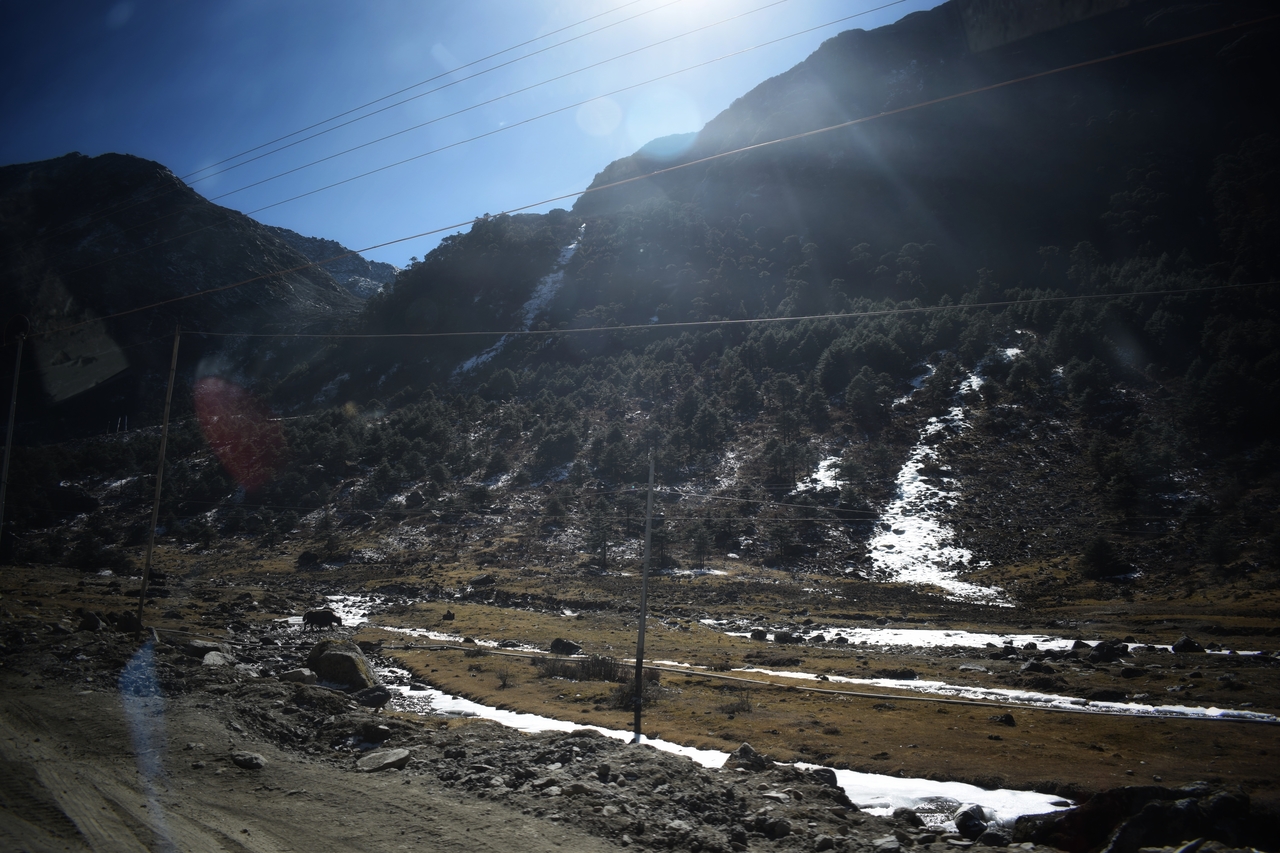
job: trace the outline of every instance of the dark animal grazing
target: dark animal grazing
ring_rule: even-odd
[[[303,623],[305,627],[311,630],[317,630],[326,629],[337,626],[339,627],[343,624],[340,618],[331,610],[327,609],[307,611],[303,617]]]

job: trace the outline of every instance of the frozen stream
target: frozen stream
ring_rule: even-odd
[[[1006,789],[988,790],[962,783],[898,777],[835,769],[837,780],[851,800],[871,814],[888,816],[894,808],[926,806],[945,799],[961,803],[975,802],[995,811],[997,822],[1010,823],[1019,816],[1049,812],[1068,807],[1068,803],[1055,796]],[[633,733],[536,715],[501,710],[447,694],[437,689],[413,690],[404,685],[388,684],[401,695],[395,703],[403,709],[420,713],[480,717],[525,732],[570,731],[583,728],[593,729],[608,737],[628,742],[633,740]],[[686,757],[708,768],[720,768],[726,761],[729,753],[688,747],[659,739],[644,738],[643,743],[656,749]],[[347,625],[353,626],[367,621],[369,598],[362,596],[330,596],[331,606]],[[403,669],[388,668],[378,671],[390,681],[406,681],[409,674]]]

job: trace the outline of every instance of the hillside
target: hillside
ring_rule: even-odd
[[[389,263],[369,261],[333,240],[306,236],[282,227],[268,226],[268,230],[302,254],[310,262],[320,262],[320,268],[327,272],[356,297],[365,300],[393,281],[399,269]]]
[[[1060,3],[1061,20],[1001,12],[1009,4],[955,1],[871,32],[836,35],[806,61],[745,93],[672,160],[662,140],[607,166],[571,211],[484,217],[447,239],[361,304],[315,268],[281,273],[294,285],[232,291],[103,324],[107,336],[130,342],[130,365],[166,359],[174,321],[219,329],[343,330],[350,335],[217,349],[224,361],[187,362],[178,383],[179,416],[169,439],[156,564],[167,578],[149,606],[165,631],[237,636],[260,659],[278,654],[276,620],[328,602],[381,658],[383,678],[514,711],[623,730],[632,705],[626,670],[639,610],[646,485],[653,458],[652,725],[680,747],[723,751],[741,743],[836,769],[1037,790],[1074,799],[1131,782],[1242,784],[1256,801],[1274,805],[1280,707],[1280,96],[1269,7],[1247,2]],[[44,583],[18,610],[36,620],[43,607],[103,610],[137,575],[153,503],[158,442],[154,405],[139,429],[15,448],[4,554]],[[306,262],[275,236],[215,208],[199,223],[237,223],[239,239],[204,255],[169,258],[207,285]],[[149,292],[100,291],[67,260],[32,262],[24,292],[33,305],[50,268],[78,288],[73,316],[101,315],[170,294],[154,269]],[[5,216],[6,227],[38,246],[41,238],[92,262],[106,249],[82,236],[90,226],[59,208]],[[65,158],[29,172],[77,171],[80,182],[130,158]],[[753,150],[739,148],[866,117],[869,121]],[[41,403],[32,423],[56,424],[60,404]],[[5,190],[45,210],[42,192]]]
[[[93,417],[93,433],[128,416],[158,418],[159,402],[154,390],[168,368],[168,348],[140,345],[172,334],[175,325],[217,334],[335,329],[355,317],[360,301],[264,226],[243,215],[208,202],[159,164],[127,155],[108,154],[93,158],[72,154],[54,160],[0,167],[0,266],[7,286],[5,320],[10,341],[25,322],[40,333],[65,327],[69,330],[32,337],[28,364],[38,367],[25,381],[23,424],[39,437],[84,434],[83,418]],[[238,339],[188,336],[180,356],[186,374],[205,358],[220,358],[224,370],[268,380],[273,347],[248,346]],[[180,297],[240,282],[245,284],[192,300]]]

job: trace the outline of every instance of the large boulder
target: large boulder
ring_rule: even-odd
[[[1181,788],[1171,789],[1158,786],[1135,786],[1099,792],[1074,810],[1020,818],[1014,830],[1014,842],[1028,841],[1075,853],[1098,851],[1105,853],[1135,853],[1145,847],[1172,847],[1190,839],[1207,839],[1231,847],[1264,844],[1275,837],[1273,824],[1252,814],[1248,797],[1238,790],[1216,790],[1205,783],[1194,783]]]
[[[374,686],[378,683],[370,665],[361,650],[355,643],[348,640],[323,640],[315,645],[309,653],[305,666],[314,672],[320,682],[335,685],[351,692]]]

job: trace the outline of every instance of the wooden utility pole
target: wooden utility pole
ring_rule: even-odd
[[[180,327],[176,325],[174,341],[163,416],[154,501],[137,612],[137,630],[135,634],[135,641],[141,637],[143,611],[151,569],[163,480],[168,431],[172,397],[177,365],[180,337]]]
[[[642,709],[644,686],[643,665],[647,608],[647,592],[650,561],[653,505],[654,465],[654,453],[651,448],[649,456],[649,472],[645,532],[645,544],[643,560],[642,577],[634,694],[634,743],[640,743],[642,736]]]
[[[0,555],[3,554],[4,513],[11,454],[13,439],[21,360],[24,343],[24,335],[20,334],[17,339],[17,348],[13,378],[13,384],[3,460],[3,468],[0,474]]]

